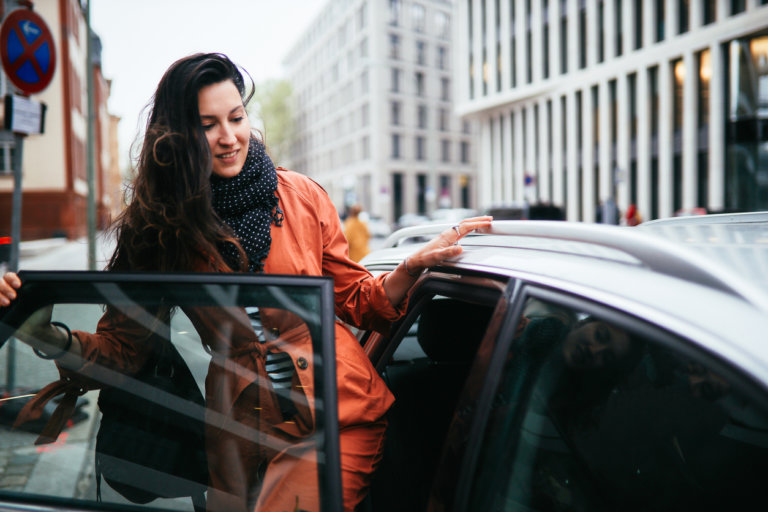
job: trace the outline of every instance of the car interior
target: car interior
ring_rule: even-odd
[[[382,373],[396,400],[390,411],[383,459],[374,479],[371,490],[375,510],[425,510],[431,482],[438,464],[445,435],[452,419],[458,398],[476,351],[482,339],[493,310],[490,306],[436,295],[423,302],[418,316],[409,327],[398,348]]]

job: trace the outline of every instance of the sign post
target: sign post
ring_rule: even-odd
[[[43,133],[44,123],[45,105],[25,97],[43,91],[51,82],[55,68],[56,58],[54,41],[51,31],[43,19],[30,8],[14,10],[4,19],[0,28],[0,59],[4,71],[9,81],[20,91],[22,95],[6,96],[5,101],[5,122],[4,131],[0,132],[0,139],[5,140],[12,138],[14,142],[13,165],[14,181],[11,229],[12,240],[9,270],[17,272],[19,265],[19,246],[21,238],[23,142],[26,135]],[[15,348],[12,340],[8,347],[6,391],[11,391],[15,386]]]

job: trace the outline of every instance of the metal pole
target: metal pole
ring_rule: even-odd
[[[87,131],[87,180],[88,186],[87,209],[88,253],[88,270],[96,270],[96,202],[95,179],[95,152],[94,129],[95,113],[93,87],[94,88],[92,57],[93,50],[90,19],[90,0],[88,0],[86,8],[87,56],[86,68],[88,108]]]
[[[22,200],[22,182],[23,174],[22,170],[23,156],[23,146],[24,136],[19,134],[14,134],[14,141],[13,162],[12,164],[14,176],[13,202],[11,226],[11,235],[12,239],[10,260],[8,270],[14,272],[18,271],[19,265],[19,261],[21,234]],[[6,391],[11,392],[15,387],[15,339],[11,338],[7,346],[7,357],[6,364],[7,368],[6,379]]]

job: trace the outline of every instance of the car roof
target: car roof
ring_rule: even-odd
[[[691,339],[717,353],[724,353],[768,386],[768,344],[764,341],[768,328],[768,212],[742,215],[685,217],[627,227],[560,221],[494,221],[489,230],[464,237],[461,242],[463,253],[441,265],[444,269],[455,268],[463,272],[475,271],[515,278],[566,291],[625,311]],[[407,228],[394,233],[386,240],[389,246],[372,252],[361,262],[372,271],[390,270],[420,246],[451,225],[437,225]]]

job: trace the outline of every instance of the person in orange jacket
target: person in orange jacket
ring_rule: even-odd
[[[132,200],[113,226],[118,243],[106,269],[117,271],[221,271],[330,276],[334,277],[335,312],[341,321],[366,329],[384,330],[405,312],[408,292],[422,270],[461,253],[460,238],[473,230],[490,226],[491,217],[470,218],[447,230],[408,257],[394,271],[375,277],[348,256],[348,246],[336,211],[325,190],[304,175],[274,166],[260,137],[250,127],[246,107],[252,95],[239,68],[226,55],[212,53],[191,55],[174,62],[162,77],[155,94],[132,188]],[[207,437],[211,479],[208,495],[208,510],[315,510],[319,507],[316,460],[312,447],[300,441],[281,449],[267,449],[222,435]],[[382,452],[387,411],[394,399],[349,329],[338,321],[335,327],[339,422],[344,510],[351,511],[363,500]],[[186,309],[202,340],[226,362],[211,366],[206,381],[207,409],[229,414],[231,422],[259,428],[277,421],[274,411],[261,413],[254,409],[254,400],[266,399],[257,379],[263,378],[257,338],[252,332],[223,334],[219,317],[232,312]],[[58,366],[87,375],[91,369],[105,365],[128,372],[138,369],[147,356],[132,343],[136,323],[108,309],[94,333],[75,331],[69,334],[43,317],[29,328],[35,335],[21,340],[44,352],[54,350]],[[293,363],[296,381],[306,385],[306,401],[297,405],[293,419],[270,430],[277,440],[300,437],[313,428],[312,358],[295,371],[308,339],[306,328],[287,311],[265,311],[263,321]],[[9,306],[22,282],[15,273],[6,273],[0,281],[0,306]],[[227,368],[243,368],[251,372],[233,372]]]
[[[349,208],[348,215],[343,224],[345,237],[346,237],[349,245],[349,255],[352,260],[358,262],[370,252],[369,242],[370,238],[370,234],[365,222],[359,218],[362,208],[360,205],[354,205]]]

